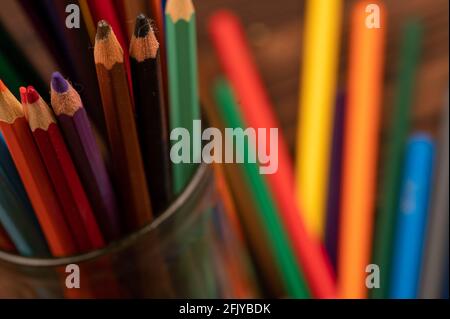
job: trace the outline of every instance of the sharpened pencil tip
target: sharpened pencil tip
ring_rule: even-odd
[[[102,20],[98,22],[97,29],[96,39],[98,40],[102,40],[108,37],[108,36],[111,31],[111,27],[106,20]]]
[[[69,84],[59,72],[54,72],[52,75],[51,84],[51,88],[58,93],[62,93],[66,92],[69,88]]]
[[[142,13],[137,16],[135,24],[134,36],[143,38],[144,37],[149,33],[150,29],[150,24],[149,19]]]
[[[27,89],[26,99],[28,104],[31,104],[36,102],[40,98],[38,93],[34,88],[33,86],[28,86]]]

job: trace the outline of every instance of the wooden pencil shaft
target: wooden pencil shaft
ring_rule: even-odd
[[[80,252],[84,252],[102,247],[104,242],[94,218],[92,210],[60,131],[52,112],[49,107],[30,86],[27,91],[27,102],[25,106],[28,116],[29,124],[32,130],[35,140],[48,171],[63,210],[67,222],[70,226],[70,230]]]
[[[96,43],[94,51],[96,62],[97,75],[103,104],[110,144],[114,178],[115,185],[121,198],[121,204],[128,206],[130,213],[127,217],[128,230],[134,230],[152,221],[152,211],[138,137],[127,81],[127,77],[123,60],[123,54],[110,28],[106,25],[98,27]]]
[[[169,154],[168,145],[169,145],[164,102],[164,94],[162,84],[161,62],[159,50],[157,48],[155,53],[147,49],[153,47],[148,34],[146,37],[133,37],[131,45],[131,67],[135,93],[137,125],[143,157],[145,165],[148,184],[153,206],[154,212],[160,212],[167,207],[171,198],[172,187],[171,183]],[[144,41],[137,52],[133,49],[133,45],[139,43],[139,41]],[[148,50],[147,54],[143,53]]]
[[[52,80],[52,106],[57,116],[60,127],[72,156],[72,158],[85,188],[94,212],[100,227],[106,239],[111,240],[116,239],[121,235],[120,224],[118,217],[119,215],[115,195],[104,163],[98,146],[91,128],[87,114],[78,95],[74,90],[60,74],[54,74]],[[59,87],[57,81],[63,81]],[[62,85],[66,85],[66,88],[61,88]]]
[[[0,128],[2,132],[25,188],[53,255],[56,256],[66,256],[71,255],[77,252],[75,244],[73,240],[69,235],[69,231],[68,226],[63,218],[63,214],[44,164],[43,163],[26,119],[19,103],[6,88],[2,88],[4,83],[0,82],[0,110],[6,110],[15,117],[5,118],[0,111]]]

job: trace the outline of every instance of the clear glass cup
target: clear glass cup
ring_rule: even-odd
[[[103,249],[76,256],[66,258],[44,259],[27,258],[0,251],[0,297],[7,298],[244,298],[259,297],[259,291],[255,283],[253,271],[246,246],[242,241],[223,211],[223,204],[215,186],[214,177],[211,166],[201,165],[190,183],[168,209],[150,224],[119,241],[112,243]],[[79,278],[79,288],[73,288],[77,283]]]

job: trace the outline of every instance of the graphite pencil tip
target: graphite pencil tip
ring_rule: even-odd
[[[134,36],[143,38],[144,37],[148,34],[151,28],[149,20],[145,15],[141,13],[137,16],[135,24]]]
[[[56,91],[58,93],[62,93],[66,92],[69,88],[69,84],[59,72],[55,72],[52,74],[51,85],[52,89]]]
[[[111,27],[106,20],[102,20],[98,22],[97,29],[96,39],[98,40],[102,40],[107,38],[111,31]]]

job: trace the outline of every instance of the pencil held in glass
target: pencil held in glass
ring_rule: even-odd
[[[113,181],[123,209],[128,215],[120,217],[126,221],[127,231],[133,231],[151,222],[152,218],[152,209],[140,147],[131,98],[127,82],[127,75],[124,63],[124,54],[109,24],[105,21],[99,21],[98,26],[94,51],[97,74],[104,110],[110,146],[113,171]]]
[[[160,48],[149,20],[143,15],[139,15],[136,20],[135,31],[130,45],[131,68],[134,85],[134,93],[136,105],[136,116],[137,126],[145,168],[154,213],[160,213],[167,207],[172,196],[172,189],[170,169],[168,130],[166,124],[166,118],[164,100],[163,82],[161,68]]]
[[[80,177],[100,228],[105,238],[109,241],[119,238],[121,233],[118,208],[113,188],[88,118],[79,95],[69,83],[63,78],[61,74],[56,72],[52,75],[51,88],[51,104],[58,121],[60,128]]]
[[[382,1],[359,1],[353,6],[351,14],[351,25],[348,84],[347,91],[347,105],[344,138],[343,172],[339,246],[338,255],[338,285],[339,297],[346,298],[367,298],[366,278],[367,274],[365,271],[371,260],[372,232],[375,204],[378,146],[379,122],[383,82],[384,56],[386,25],[386,16]],[[367,23],[366,7],[370,4],[376,4],[380,9],[381,28],[368,28]]]
[[[46,104],[33,87],[29,86],[27,89],[26,100],[22,102],[33,135],[54,187],[57,196],[60,202],[72,235],[80,252],[84,252],[95,249],[101,248],[105,244],[94,216],[89,202],[63,138],[50,107]]]
[[[50,249],[53,256],[68,256],[77,253],[76,244],[70,234],[69,228],[66,222],[60,205],[43,162],[24,114],[23,107],[0,80],[0,128],[28,195]]]
[[[326,226],[326,211],[327,189],[329,174],[329,164],[332,142],[332,132],[339,59],[339,49],[342,9],[343,5],[342,0],[308,0],[306,4],[306,14],[304,48],[303,56],[299,105],[296,165],[296,184],[298,197],[303,208],[302,212],[306,225],[311,232],[323,240]]]
[[[166,36],[169,90],[170,114],[170,128],[185,128],[193,135],[193,120],[200,120],[199,92],[198,87],[197,48],[195,10],[191,0],[168,0],[166,8]],[[199,143],[193,142],[190,148],[195,163],[172,163],[172,176],[174,193],[179,194],[188,183],[195,172],[197,166],[196,162],[201,160],[197,157],[201,150],[195,149],[194,145],[200,145],[200,140]]]
[[[380,282],[386,283],[379,288],[371,290],[371,298],[387,298],[391,271],[392,267],[394,233],[399,200],[405,146],[410,128],[411,109],[414,102],[416,73],[420,55],[423,26],[417,21],[409,21],[405,26],[398,61],[399,68],[397,78],[396,91],[389,131],[386,138],[388,145],[383,155],[382,162],[383,169],[381,185],[383,194],[379,199],[379,209],[377,210],[373,245],[372,263],[377,265],[383,270],[380,274]]]
[[[273,108],[265,90],[261,79],[255,66],[245,39],[243,29],[238,20],[231,12],[221,11],[211,17],[209,25],[209,31],[223,69],[229,80],[240,103],[244,119],[249,127],[269,129],[279,127],[273,112]],[[335,285],[330,264],[318,239],[307,231],[297,203],[295,192],[293,169],[287,146],[279,132],[278,145],[278,170],[272,174],[264,175],[276,202],[284,228],[287,233],[298,263],[302,267],[313,296],[319,298],[333,298],[335,294]]]
[[[26,194],[6,145],[0,133],[0,224],[2,224],[20,255],[30,257],[49,257],[50,255],[47,244],[35,216]]]
[[[309,298],[309,290],[305,281],[290,244],[279,218],[277,208],[266,182],[259,172],[258,164],[247,162],[239,166],[244,177],[247,187],[250,190],[253,203],[257,206],[259,214],[257,217],[261,221],[264,228],[264,232],[267,236],[269,240],[269,247],[275,257],[274,261],[278,268],[283,282],[286,294],[292,298]],[[225,127],[245,129],[245,125],[239,111],[237,103],[231,88],[225,80],[219,80],[214,88],[218,106],[221,112]],[[249,140],[246,145],[243,155],[245,159],[249,153],[257,151],[253,145],[254,141]]]

